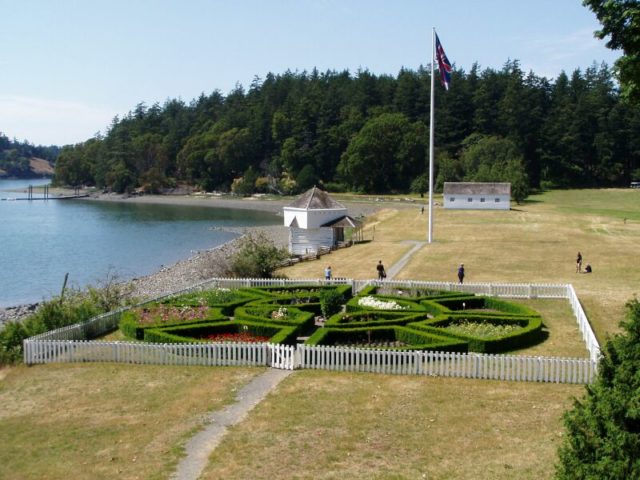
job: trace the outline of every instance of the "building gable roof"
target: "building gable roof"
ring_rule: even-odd
[[[296,208],[311,210],[309,209],[346,209],[346,207],[334,200],[325,192],[315,187],[315,186],[304,193],[287,207]]]
[[[444,182],[444,195],[458,194],[469,195],[511,195],[511,183],[472,182]]]
[[[344,228],[345,227],[349,227],[356,228],[360,226],[360,222],[359,222],[350,216],[346,215],[321,225],[324,227],[336,227],[336,228],[340,227]]]

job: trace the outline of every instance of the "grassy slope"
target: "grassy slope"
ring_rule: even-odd
[[[584,390],[581,386],[302,371],[287,379],[224,439],[208,467],[206,478],[481,478],[550,478],[561,433],[561,412]],[[177,460],[184,438],[198,426],[202,414],[231,400],[233,392],[260,369],[247,369],[82,364],[37,366],[0,371],[0,478],[165,478]],[[454,281],[457,262],[466,263],[469,281],[574,283],[600,338],[616,329],[625,302],[637,291],[640,278],[634,247],[640,243],[640,192],[627,190],[550,192],[510,212],[469,212],[436,210],[435,243],[420,250],[399,277]],[[372,278],[379,258],[389,266],[411,247],[401,241],[425,239],[427,218],[416,208],[382,211],[367,228],[371,243],[332,253],[318,262],[309,262],[286,270],[290,277],[319,277],[328,262],[337,276]],[[553,322],[551,341],[557,346],[572,327],[562,323],[566,309],[531,303]],[[594,267],[594,275],[576,275],[573,261],[578,249]],[[567,355],[579,356],[580,344],[563,345]]]

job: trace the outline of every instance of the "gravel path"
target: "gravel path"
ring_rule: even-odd
[[[294,372],[290,370],[269,369],[264,373],[254,378],[251,382],[241,389],[237,396],[237,402],[219,411],[211,413],[207,419],[209,425],[203,430],[190,439],[186,447],[186,456],[179,464],[175,473],[171,478],[175,480],[197,480],[207,464],[209,456],[220,442],[228,427],[232,426],[242,421],[251,410],[272,390],[285,378]]]

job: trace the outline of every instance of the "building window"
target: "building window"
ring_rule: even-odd
[[[480,202],[483,203],[485,202],[485,198],[480,198]]]
[[[450,197],[450,201],[453,202],[455,201],[455,197]]]
[[[468,197],[467,201],[470,202],[472,202],[474,200],[470,197]]]
[[[495,198],[495,202],[498,203],[500,202],[500,198]]]

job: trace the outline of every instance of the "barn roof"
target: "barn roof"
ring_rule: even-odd
[[[334,200],[324,191],[315,187],[315,186],[304,193],[287,207],[296,208],[311,210],[309,209],[346,209],[346,207]]]
[[[360,222],[349,216],[345,215],[322,225],[322,227],[351,227],[355,228],[360,226]]]
[[[444,195],[454,194],[475,195],[485,194],[488,195],[511,195],[511,183],[472,182],[444,182]]]

